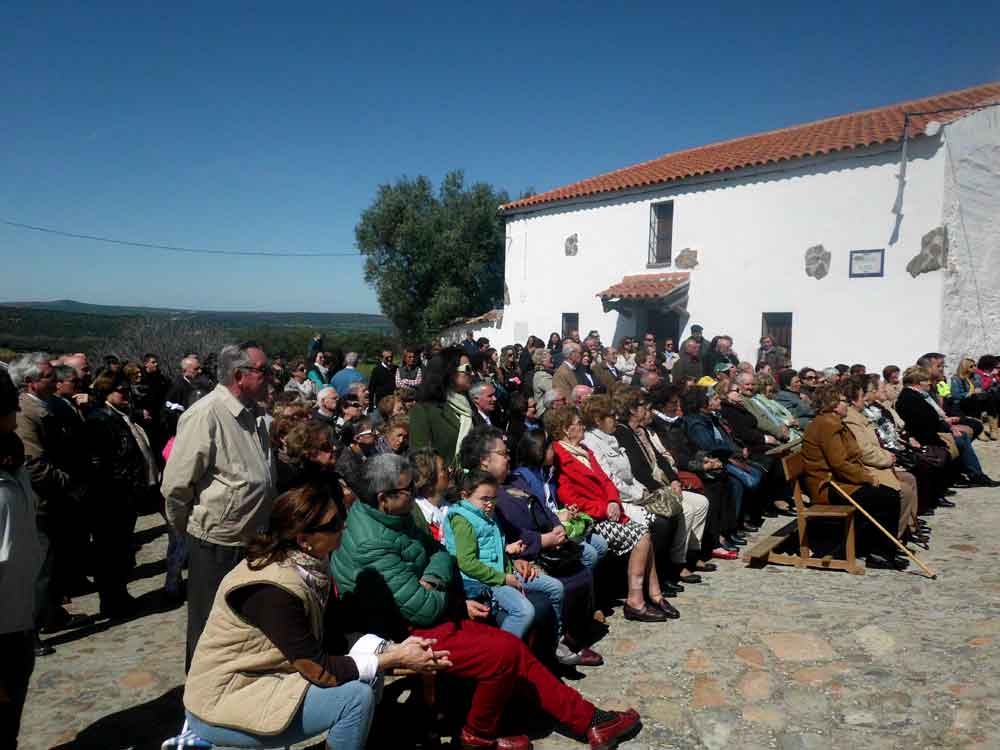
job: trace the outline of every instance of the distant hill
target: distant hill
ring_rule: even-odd
[[[73,300],[0,302],[0,349],[19,351],[35,350],[56,351],[90,351],[119,332],[132,321],[140,318],[151,319],[162,318],[220,329],[235,337],[248,337],[273,344],[276,348],[292,351],[305,350],[305,343],[315,330],[327,336],[353,342],[377,341],[394,335],[394,329],[390,321],[382,315],[351,313],[293,313],[193,310],[87,304]]]
[[[206,311],[172,308],[102,305],[86,303],[73,300],[55,300],[47,301],[0,302],[0,328],[14,310],[35,311],[90,316],[129,317],[147,317],[162,316],[214,323],[229,328],[242,328],[260,326],[304,326],[333,331],[361,331],[391,334],[394,330],[391,323],[384,315],[355,313],[271,312],[224,311]]]

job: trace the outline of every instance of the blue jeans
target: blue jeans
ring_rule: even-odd
[[[556,642],[561,638],[562,626],[564,591],[564,586],[562,582],[551,576],[540,573],[530,581],[525,581],[518,572],[517,577],[522,581],[525,591],[535,591],[543,593],[549,601],[556,616],[554,621]]]
[[[591,533],[586,541],[581,541],[582,549],[582,564],[589,569],[593,570],[608,552],[608,545],[606,540],[600,535],[595,533]]]
[[[971,438],[964,434],[955,437],[955,441],[959,452],[959,461],[961,464],[964,472],[968,477],[973,479],[982,475],[983,471],[977,455],[973,447]]]
[[[166,571],[165,588],[167,592],[172,593],[179,591],[183,581],[182,572],[183,566],[187,562],[188,552],[186,534],[178,534],[168,521],[167,525],[168,543],[166,555]]]
[[[342,750],[364,750],[376,703],[375,692],[366,682],[354,681],[339,686],[326,688],[310,685],[301,706],[286,729],[281,734],[264,736],[205,723],[188,712],[187,717],[190,728],[201,738],[215,745],[242,748],[274,748],[299,743],[325,733],[328,746]],[[246,706],[247,713],[258,711],[260,707]]]
[[[730,478],[730,486],[735,506],[735,518],[739,518],[745,492],[755,490],[761,483],[763,474],[759,468],[748,464],[748,468],[744,469],[727,462],[725,466],[726,471]]]
[[[487,597],[494,616],[501,629],[521,639],[530,628],[535,618],[534,606],[523,594],[513,587],[505,585],[491,587],[477,581],[462,579],[466,598],[482,600]]]

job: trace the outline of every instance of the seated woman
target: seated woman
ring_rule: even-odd
[[[750,400],[749,407],[756,408],[759,421],[763,417],[772,427],[769,433],[781,439],[789,441],[796,441],[801,439],[802,433],[798,419],[784,406],[776,400],[777,384],[773,376],[766,373],[757,373],[754,382],[754,394]]]
[[[525,433],[518,446],[518,455],[522,462],[513,472],[511,482],[514,487],[543,502],[548,510],[555,515],[561,524],[571,523],[580,516],[581,512],[577,507],[564,507],[559,501],[553,467],[555,458],[554,450],[544,431],[538,430]],[[579,538],[575,539],[582,546],[582,563],[592,571],[608,552],[607,540],[591,529],[586,529]]]
[[[592,371],[592,356],[589,349],[584,348],[581,354],[581,360],[576,370],[577,379],[579,384],[588,386],[593,389],[605,390]]]
[[[374,457],[365,468],[370,487],[365,501],[352,506],[341,547],[331,557],[331,567],[346,609],[354,616],[354,631],[371,632],[398,640],[410,634],[435,640],[435,648],[446,650],[451,664],[444,672],[474,681],[470,710],[458,740],[463,748],[526,750],[532,745],[526,736],[497,737],[500,716],[514,691],[519,689],[575,737],[586,738],[592,748],[612,748],[639,732],[641,725],[636,711],[614,712],[601,711],[571,688],[558,681],[528,650],[523,642],[508,633],[473,620],[487,618],[490,610],[479,602],[457,600],[458,607],[449,607],[461,593],[454,560],[412,517],[412,470],[404,458],[388,454]]]
[[[184,703],[189,726],[200,737],[216,746],[269,747],[298,743],[325,732],[328,747],[358,750],[364,748],[376,702],[373,686],[384,670],[398,666],[430,673],[451,667],[448,652],[434,649],[434,639],[413,636],[396,645],[371,635],[361,637],[349,654],[327,650],[323,644],[337,641],[332,630],[340,624],[335,601],[330,602],[329,554],[340,545],[345,515],[337,483],[321,482],[293,489],[276,498],[267,528],[247,546],[247,558],[223,578],[204,631],[200,637],[185,684]]]
[[[834,385],[824,385],[816,389],[815,400],[818,413],[806,429],[801,453],[804,464],[803,480],[806,492],[813,503],[827,503],[842,504],[848,502],[829,484],[834,481],[886,529],[896,529],[900,513],[900,498],[898,492],[880,483],[879,479],[868,470],[861,461],[861,449],[843,420],[847,412],[847,400]],[[869,567],[904,569],[908,564],[907,558],[897,558],[895,545],[863,517],[856,517],[858,555],[866,556]]]
[[[798,421],[799,427],[803,430],[807,427],[810,420],[814,417],[816,412],[811,403],[804,395],[802,375],[791,368],[778,372],[778,381],[779,389],[775,396],[774,400],[781,405]],[[817,377],[816,371],[809,368],[804,368],[803,372],[812,379],[810,384],[815,385]]]
[[[443,349],[432,358],[425,369],[417,398],[417,404],[409,411],[410,425],[410,444],[414,449],[431,447],[444,457],[449,466],[456,465],[459,442],[473,427],[472,405],[466,395],[472,383],[472,370],[469,357],[461,347],[454,346]]]
[[[754,389],[752,376],[741,373],[730,386],[722,401],[720,414],[724,423],[728,425],[735,440],[748,451],[747,460],[761,469],[763,476],[757,498],[764,502],[756,509],[765,516],[774,517],[779,514],[795,515],[794,511],[790,510],[791,492],[784,479],[780,464],[768,451],[782,442],[778,439],[765,433],[758,427],[757,418],[747,407]]]
[[[847,426],[861,450],[860,461],[878,479],[879,483],[900,493],[901,499],[901,510],[897,534],[901,539],[916,536],[918,529],[917,519],[918,505],[917,483],[914,475],[898,466],[896,456],[881,446],[874,424],[864,412],[866,401],[873,397],[876,389],[866,376],[855,375],[842,382],[839,389],[849,402],[842,422]]]
[[[970,358],[963,358],[955,374],[950,381],[950,395],[948,400],[951,414],[962,415],[979,420],[986,414],[985,423],[986,427],[980,435],[982,439],[989,441],[996,440],[997,436],[993,434],[997,428],[998,402],[986,389],[982,378],[976,371],[976,362]]]
[[[655,523],[651,531],[658,562],[663,566],[670,565],[670,571],[661,570],[661,586],[676,591],[683,591],[683,586],[673,582],[678,580],[682,583],[700,583],[702,578],[690,569],[695,567],[709,510],[708,500],[703,495],[683,489],[670,456],[659,454],[647,429],[652,416],[646,397],[638,388],[630,386],[616,391],[613,403],[602,400],[587,412],[596,426],[588,434],[593,444],[598,444],[619,477],[626,472],[634,477],[634,483],[642,490],[637,499],[633,487],[630,491],[631,500],[625,500],[626,512],[640,516],[644,511],[635,505],[636,499],[641,501],[646,493],[669,486],[681,498],[682,513],[676,519],[663,519],[657,515],[649,519]],[[612,435],[605,431],[612,427]],[[618,446],[620,453],[612,449]],[[613,445],[605,436],[612,438]]]
[[[733,500],[733,517],[730,523],[722,529],[724,550],[732,551],[748,543],[741,531],[755,531],[759,528],[748,521],[743,513],[745,505],[749,506],[752,502],[744,502],[746,498],[752,498],[759,488],[764,473],[759,467],[747,462],[749,451],[737,445],[727,426],[720,418],[721,400],[715,389],[695,387],[686,390],[684,412],[688,436],[699,449],[720,462],[729,478],[729,486]]]
[[[365,494],[366,488],[364,477],[364,468],[366,461],[375,454],[376,435],[370,417],[363,416],[346,425],[342,431],[344,446],[336,463],[336,469],[348,486],[355,497],[360,498]]]
[[[450,478],[443,458],[430,447],[410,452],[409,458],[414,474],[415,503],[427,524],[429,530],[436,541],[444,543],[444,521],[448,509],[447,495],[450,485]]]
[[[673,385],[666,385],[649,393],[651,418],[647,431],[663,445],[676,462],[678,477],[685,488],[705,495],[709,503],[709,513],[706,521],[702,547],[696,565],[698,572],[715,570],[715,565],[707,561],[711,558],[734,559],[738,556],[733,546],[727,549],[725,535],[737,532],[738,506],[723,461],[698,447],[688,435],[681,405],[680,389]]]
[[[625,513],[618,490],[601,468],[592,451],[582,444],[584,430],[582,421],[574,407],[564,406],[551,411],[545,418],[546,428],[554,442],[556,477],[559,495],[563,504],[577,507],[596,521],[595,530],[607,541],[610,551],[621,557],[628,556],[628,595],[623,611],[626,619],[648,622],[660,622],[680,616],[663,595],[656,568],[649,519],[633,520]],[[652,606],[647,605],[647,596]]]
[[[541,430],[542,426],[538,418],[537,403],[534,398],[518,391],[511,394],[506,432],[508,437],[509,447],[513,450],[512,463],[515,467],[520,462],[516,452],[522,436],[527,432],[535,430]]]
[[[593,578],[589,569],[584,566],[580,549],[567,535],[565,527],[543,501],[515,486],[509,473],[508,453],[501,431],[488,426],[480,426],[467,436],[462,447],[463,485],[480,472],[485,472],[496,481],[496,519],[508,545],[508,550],[518,567],[525,589],[542,591],[548,596],[556,615],[556,656],[560,664],[569,665],[599,666],[604,660],[596,652],[583,648],[581,644],[587,637],[593,614]],[[546,551],[553,567],[550,571],[544,564]],[[558,558],[560,549],[565,555]]]

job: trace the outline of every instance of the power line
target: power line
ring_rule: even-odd
[[[257,250],[225,250],[187,247],[118,239],[66,231],[0,219],[0,223],[12,227],[65,237],[113,244],[183,253],[234,256],[280,257],[359,257],[359,252],[344,253],[308,252],[289,251],[284,252]]]

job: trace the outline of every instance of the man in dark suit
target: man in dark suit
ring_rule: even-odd
[[[473,406],[472,418],[474,427],[486,424],[497,426],[502,423],[502,416],[498,413],[496,392],[494,387],[486,381],[480,381],[472,386],[469,391],[469,397]]]
[[[369,409],[374,410],[381,399],[386,396],[392,394],[395,390],[397,366],[393,364],[393,354],[391,350],[386,349],[381,352],[381,360],[372,370],[368,383],[369,395]]]

